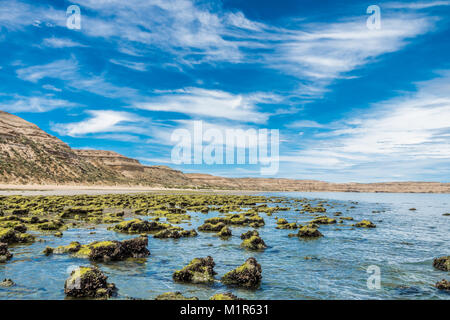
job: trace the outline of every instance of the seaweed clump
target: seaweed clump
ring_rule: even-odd
[[[249,289],[255,289],[259,287],[262,279],[262,269],[260,265],[255,258],[251,257],[252,258],[247,259],[244,264],[237,268],[227,273],[223,276],[221,280],[224,284],[228,285],[241,287]]]
[[[196,258],[192,260],[189,264],[182,269],[174,272],[173,276],[173,280],[177,282],[192,283],[196,284],[199,283],[204,283],[206,284],[214,282],[214,275],[216,275],[214,268],[215,264],[212,257],[209,256],[205,258]]]

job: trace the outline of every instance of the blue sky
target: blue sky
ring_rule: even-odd
[[[171,133],[177,129],[191,127],[193,121],[202,120],[205,127],[220,129],[278,129],[280,133],[280,162],[277,177],[334,181],[450,181],[450,1],[399,2],[349,1],[306,1],[232,0],[210,1],[172,0],[103,0],[53,1],[0,0],[0,109],[20,116],[65,141],[72,147],[113,150],[149,165],[164,164],[188,172],[200,172],[233,177],[260,176],[259,167],[254,165],[174,165],[171,161]],[[66,9],[71,5],[79,5],[81,12],[81,30],[66,28]],[[381,9],[381,28],[373,31],[366,26],[369,5],[378,5]]]

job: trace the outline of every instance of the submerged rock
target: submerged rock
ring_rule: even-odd
[[[200,300],[196,297],[185,297],[180,293],[182,292],[168,292],[157,296],[155,299],[156,300]]]
[[[298,237],[303,238],[316,238],[323,237],[323,234],[317,229],[310,226],[305,226],[301,228],[300,229],[297,234]]]
[[[15,285],[15,283],[10,279],[5,279],[1,282],[0,283],[0,287],[11,287]]]
[[[223,276],[221,280],[223,284],[241,287],[250,289],[254,289],[258,288],[261,282],[262,276],[262,269],[260,265],[254,257],[247,259],[245,263],[239,267],[227,273]]]
[[[440,290],[446,290],[450,291],[450,281],[448,281],[444,279],[436,283],[435,287]]]
[[[5,262],[9,260],[14,256],[8,251],[8,247],[6,243],[0,243],[0,263],[1,263]]]
[[[72,271],[71,276],[65,281],[64,291],[67,297],[84,298],[88,297],[93,298],[110,298],[116,291],[115,284],[107,282],[107,278],[97,267],[80,267],[77,269]]]
[[[241,244],[242,247],[252,250],[263,250],[268,247],[267,246],[262,238],[258,236],[253,236],[247,239],[244,239],[242,243]]]
[[[214,282],[214,276],[216,273],[214,269],[215,264],[212,257],[209,256],[205,258],[196,258],[192,260],[189,264],[182,269],[174,272],[173,277],[174,281],[178,282],[195,283],[210,283]]]
[[[243,300],[234,295],[230,292],[226,292],[228,293],[221,293],[213,295],[209,300]]]
[[[363,220],[359,222],[353,225],[357,227],[368,228],[376,228],[376,225],[370,221],[368,220]]]
[[[442,257],[434,259],[433,263],[433,267],[434,267],[437,269],[444,271],[450,271],[450,256],[446,256]]]

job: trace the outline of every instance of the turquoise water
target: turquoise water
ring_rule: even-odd
[[[450,211],[450,194],[320,193],[261,193],[260,195],[325,200],[335,206],[327,212],[341,211],[343,216],[351,216],[356,220],[369,219],[378,226],[374,229],[351,228],[349,221],[346,226],[328,225],[319,227],[324,237],[317,240],[306,241],[287,236],[295,231],[276,229],[275,216],[286,218],[290,222],[304,223],[313,217],[292,210],[276,213],[271,217],[261,214],[267,224],[258,231],[269,247],[263,252],[252,252],[241,249],[239,235],[251,228],[232,227],[233,236],[229,241],[222,240],[211,233],[199,233],[199,237],[180,239],[155,239],[149,236],[149,248],[151,255],[143,262],[132,261],[96,264],[119,289],[117,299],[135,298],[152,299],[166,291],[180,291],[186,296],[195,296],[205,300],[216,293],[230,291],[240,297],[248,299],[450,299],[450,294],[433,288],[436,282],[444,278],[450,279],[450,273],[436,270],[432,266],[433,258],[450,254],[449,244],[450,218],[442,215]],[[134,237],[106,230],[106,226],[96,226],[96,230],[72,229],[65,231],[62,238],[39,235],[43,242],[37,242],[32,245],[9,247],[14,256],[9,262],[0,265],[0,278],[11,278],[17,285],[10,288],[0,288],[0,299],[64,299],[64,283],[73,267],[92,264],[87,260],[64,255],[43,256],[40,252],[47,246],[67,245],[72,241],[78,241],[83,244],[98,240],[120,240]],[[263,268],[263,279],[260,289],[252,291],[225,287],[218,281],[212,286],[173,283],[171,276],[174,271],[181,268],[195,257],[204,257],[210,255],[216,262],[217,280],[226,272],[240,265],[249,257],[254,256]],[[367,288],[367,268],[372,265],[380,267],[381,288],[373,290]],[[180,225],[186,228],[198,227],[207,217],[218,216],[217,211],[208,214],[192,213],[191,225]],[[413,207],[418,210],[410,211]]]

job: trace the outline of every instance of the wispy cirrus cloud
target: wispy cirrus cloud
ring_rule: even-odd
[[[62,81],[72,90],[81,90],[93,93],[104,97],[128,99],[138,96],[138,92],[136,89],[130,88],[120,85],[116,85],[106,80],[104,75],[83,74],[77,60],[73,56],[69,59],[57,60],[48,64],[32,66],[18,69],[17,71],[17,75],[20,79],[36,83],[41,80],[47,78],[54,79],[58,79]]]
[[[390,2],[383,4],[383,8],[402,9],[418,9],[416,10],[444,6],[450,6],[450,1],[429,1],[423,2],[424,1],[420,2]]]
[[[111,110],[89,110],[85,112],[91,117],[80,122],[66,123],[53,123],[51,127],[53,131],[65,136],[83,136],[88,134],[120,132],[131,130],[127,127],[120,126],[126,124],[141,122],[143,121],[143,119],[131,113]]]
[[[240,94],[234,94],[218,90],[212,90],[197,88],[186,88],[181,90],[171,91],[166,94],[162,94],[149,99],[146,102],[136,103],[133,107],[146,110],[182,113],[193,116],[198,116],[212,118],[219,118],[243,122],[264,123],[269,118],[270,114],[258,111],[257,104],[272,103],[275,101],[279,101],[280,97],[272,94],[260,93],[248,94],[244,95]]]
[[[59,99],[51,95],[33,96],[23,96],[14,94],[9,98],[2,99],[0,103],[0,109],[4,111],[16,113],[27,112],[47,112],[56,109],[63,108],[67,108],[78,107],[78,104],[63,99]]]
[[[67,38],[63,38],[52,37],[48,38],[47,38],[42,41],[42,46],[54,48],[64,48],[81,47],[85,47],[87,46]]]

